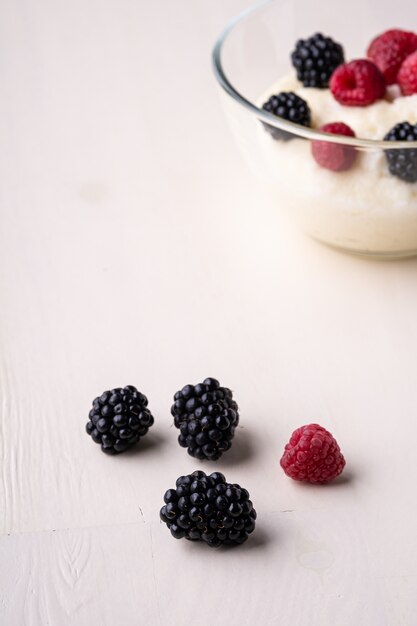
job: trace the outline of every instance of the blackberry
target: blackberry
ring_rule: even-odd
[[[182,476],[176,480],[176,489],[169,489],[164,496],[164,505],[160,511],[160,518],[165,523],[175,538],[185,538],[192,541],[202,540],[212,547],[218,547],[224,544],[234,545],[244,543],[255,528],[256,513],[254,509],[248,492],[237,484],[230,484],[226,482],[224,475],[218,472],[207,475],[201,471],[196,471],[189,475]]]
[[[417,182],[417,144],[412,148],[386,150],[385,153],[388,163],[390,173],[395,176],[406,182],[412,183]],[[384,137],[384,141],[408,141],[417,142],[417,124],[412,125],[408,122],[403,122],[395,125]]]
[[[272,95],[261,107],[266,111],[271,113],[276,116],[299,125],[311,127],[311,114],[310,109],[306,101],[292,92],[282,92],[276,95]],[[274,139],[287,141],[295,136],[290,133],[263,122],[264,127],[271,135]]]
[[[95,443],[101,444],[102,452],[113,455],[123,452],[138,442],[148,431],[154,422],[154,418],[147,407],[148,403],[146,396],[141,393],[133,386],[129,385],[123,388],[117,388],[104,392],[101,396],[94,399],[89,415],[89,420],[86,425],[86,430]]]
[[[230,449],[233,436],[239,421],[238,407],[233,398],[231,390],[220,386],[219,382],[213,378],[206,378],[203,382],[196,385],[187,385],[174,395],[174,403],[171,408],[175,426],[180,430],[178,441],[181,446],[188,448],[188,453],[195,458],[215,460],[219,459],[222,453]]]
[[[344,63],[344,51],[341,45],[330,38],[324,36],[320,33],[317,33],[307,39],[301,39],[297,41],[296,46],[291,55],[291,61],[297,73],[297,78],[302,82],[305,87],[327,88],[333,71],[340,65]]]

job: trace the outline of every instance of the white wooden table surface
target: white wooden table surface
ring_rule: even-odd
[[[0,397],[0,625],[5,626],[134,626],[138,625],[261,626],[415,626],[417,607],[416,456],[417,421],[417,260],[380,264],[343,256],[290,231],[244,165],[226,126],[210,68],[210,47],[226,20],[246,5],[245,0],[153,2],[138,0],[3,0],[0,6]],[[241,549],[219,551],[173,539],[158,517],[163,493],[180,475],[198,468],[223,471],[228,479],[248,487],[258,512],[257,530]],[[171,397],[178,388],[210,375],[234,389],[242,421],[232,451],[210,467],[190,458],[178,445],[170,414]],[[135,452],[107,458],[85,434],[84,425],[93,397],[109,387],[135,383],[148,397],[157,423]],[[278,466],[281,452],[294,427],[316,420],[334,432],[348,461],[344,479],[325,487],[300,486],[287,478]]]

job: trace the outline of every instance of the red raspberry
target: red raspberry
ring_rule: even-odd
[[[385,95],[385,81],[382,74],[375,64],[368,60],[362,59],[352,61],[348,63],[341,65],[334,71],[330,80],[330,88],[336,100],[343,105],[350,106],[368,106]]]
[[[398,73],[397,79],[403,95],[409,95],[417,93],[417,51],[407,57],[403,63]]]
[[[385,32],[380,35],[373,40],[368,48],[367,55],[377,66],[383,74],[388,85],[397,82],[397,75],[401,65],[408,55],[417,50],[417,36],[415,33],[397,29],[393,29]]]
[[[334,479],[344,470],[345,460],[335,439],[327,430],[317,424],[310,424],[299,428],[293,432],[290,441],[286,444],[284,453],[280,462],[281,466],[286,474],[295,480],[313,483],[324,483]]]
[[[334,171],[341,171],[350,169],[356,158],[356,152],[353,147],[324,141],[314,140],[311,144],[312,153],[315,160],[322,167]],[[319,130],[331,134],[355,137],[355,133],[349,126],[342,122],[334,122],[323,125]]]

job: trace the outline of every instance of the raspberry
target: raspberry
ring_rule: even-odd
[[[342,171],[350,169],[356,158],[356,152],[354,148],[349,146],[323,141],[314,140],[311,145],[312,153],[315,160],[322,167],[334,171]],[[354,131],[347,125],[342,122],[334,122],[323,125],[319,130],[323,132],[339,135],[355,137]]]
[[[382,74],[375,64],[368,60],[361,59],[349,62],[338,67],[334,72],[330,80],[330,88],[336,100],[343,105],[350,106],[368,106],[385,95],[385,81]]]
[[[288,444],[286,444],[284,453],[280,461],[281,466],[286,474],[295,480],[313,483],[324,483],[334,479],[342,472],[345,465],[345,460],[335,439],[327,430],[317,424],[310,424],[299,428],[294,431]]]
[[[417,51],[407,57],[404,61],[398,73],[397,80],[400,87],[403,95],[409,95],[417,93]]]
[[[397,80],[397,75],[401,65],[408,55],[417,50],[417,36],[415,33],[397,29],[393,29],[385,32],[380,35],[373,40],[368,48],[367,55],[377,66],[384,76],[387,85],[394,84]]]

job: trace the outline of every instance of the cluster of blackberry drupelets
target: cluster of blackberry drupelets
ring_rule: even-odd
[[[203,471],[195,471],[190,475],[182,476],[176,480],[176,488],[167,490],[164,497],[165,503],[160,512],[161,519],[168,527],[175,538],[185,538],[192,541],[202,540],[212,547],[218,547],[225,544],[234,545],[243,543],[254,530],[256,515],[248,492],[237,484],[231,484],[227,483],[222,473],[215,472],[207,476]]]
[[[291,55],[292,63],[297,73],[297,78],[302,82],[305,87],[327,88],[332,74],[337,67],[344,63],[344,54],[343,47],[332,39],[321,34],[321,33],[317,33],[306,39],[301,39],[297,41],[296,46]]]
[[[225,545],[238,545],[244,543],[255,528],[256,513],[247,490],[236,484],[228,483],[222,473],[216,472],[207,475],[202,470],[177,478],[175,489],[166,490],[160,517],[175,538],[185,538],[191,541],[202,541],[215,548]],[[179,441],[193,457],[215,460],[230,447],[235,428],[239,421],[238,408],[230,390],[221,386],[216,379],[208,378],[196,385],[187,385],[173,396],[175,400],[172,410],[176,426],[180,429]],[[127,450],[146,434],[155,420],[147,407],[147,398],[132,385],[121,388],[116,388],[105,392],[94,400],[86,428],[87,432],[106,454],[116,454]],[[280,464],[287,475],[294,479],[313,483],[330,481],[342,472],[345,462],[337,443],[330,433],[317,424],[311,424],[295,430],[285,450]]]
[[[148,399],[133,386],[129,385],[123,388],[117,388],[104,392],[101,396],[94,399],[92,408],[89,414],[89,420],[86,425],[86,431],[96,443],[101,444],[101,448],[105,453],[114,455],[125,451],[137,443],[142,436],[146,435],[150,426],[155,422],[151,412],[147,409]]]
[[[311,125],[311,114],[309,106],[305,100],[292,92],[282,92],[272,96],[264,103],[262,108],[266,111],[276,116],[293,123],[308,127]],[[293,138],[294,136],[283,130],[263,122],[264,127],[274,139],[279,140],[287,141]]]
[[[411,149],[400,149],[386,150],[385,153],[388,163],[389,170],[391,174],[406,182],[413,183],[417,182],[417,148]],[[417,142],[417,124],[413,125],[407,122],[402,122],[394,126],[387,134],[384,138],[385,141],[408,141]]]
[[[178,440],[180,445],[187,448],[190,455],[198,459],[218,460],[222,453],[230,449],[236,426],[239,421],[238,407],[229,388],[221,387],[215,378],[206,378],[202,383],[195,385],[187,385],[175,394],[171,412],[174,418],[174,424],[181,431]]]

